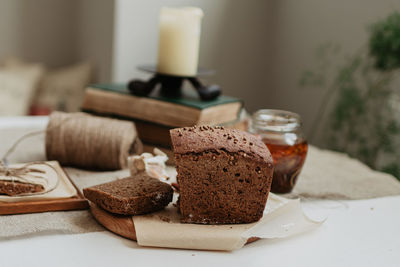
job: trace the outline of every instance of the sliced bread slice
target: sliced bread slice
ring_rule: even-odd
[[[144,173],[143,173],[130,177],[129,177],[83,189],[84,196],[91,201],[103,209],[112,213],[124,215],[137,215],[149,213],[162,209],[172,201],[173,194],[173,190],[170,185],[159,180],[151,177]]]

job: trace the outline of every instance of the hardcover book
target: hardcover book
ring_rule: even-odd
[[[225,96],[221,96],[214,100],[210,101],[201,101],[193,90],[183,90],[183,96],[176,98],[169,98],[158,95],[157,90],[151,95],[147,97],[141,97],[132,95],[127,88],[126,84],[94,84],[87,88],[85,94],[82,109],[84,111],[106,115],[129,118],[157,124],[170,127],[181,127],[197,125],[218,125],[237,120],[239,114],[243,105],[241,100],[233,97]]]

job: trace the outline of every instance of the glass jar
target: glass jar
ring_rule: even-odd
[[[308,148],[307,142],[302,133],[300,115],[288,111],[268,109],[262,109],[253,114],[249,131],[254,134],[259,135],[270,150],[274,163],[274,171],[271,192],[276,193],[287,193],[291,192],[296,183],[297,179],[305,160]]]

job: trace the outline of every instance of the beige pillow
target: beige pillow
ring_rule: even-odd
[[[84,89],[91,81],[91,66],[88,62],[84,62],[78,64],[47,71],[43,77],[37,90],[33,98],[32,106],[47,108],[51,110],[59,110],[69,112],[79,111],[84,94]],[[34,64],[24,62],[15,58],[8,58],[4,61],[4,65],[8,68],[20,68],[30,66]]]
[[[38,84],[44,72],[43,68],[39,65],[33,65],[28,67],[11,69],[4,68],[0,68],[0,116],[14,116],[27,115],[29,110],[30,104]]]
[[[91,82],[91,67],[89,63],[81,63],[75,65],[58,69],[59,70],[50,71],[45,75],[40,85],[34,101],[34,105],[44,106],[49,108],[52,110],[59,110],[69,112],[79,111],[83,99],[85,87]]]

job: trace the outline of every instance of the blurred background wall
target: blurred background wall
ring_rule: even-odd
[[[17,56],[29,61],[44,62],[52,67],[60,66],[71,63],[75,60],[76,42],[76,30],[78,26],[76,15],[76,7],[74,2],[55,0],[57,1],[48,0],[27,1],[19,0],[0,0],[0,57],[11,56]]]
[[[55,68],[64,66],[88,59],[95,67],[94,80],[106,81],[111,79],[113,33],[114,31],[114,8],[115,2],[110,0],[0,0],[0,60],[10,56],[31,62],[42,62],[48,67]]]
[[[304,120],[306,132],[310,134],[312,122],[317,115],[321,99],[329,88],[300,88],[299,81],[303,72],[315,66],[317,49],[322,45],[329,43],[339,46],[341,53],[329,64],[333,66],[330,71],[337,71],[337,66],[343,63],[346,58],[362,48],[366,48],[368,40],[368,26],[380,19],[384,19],[387,15],[400,8],[400,2],[395,0],[383,0],[379,1],[369,0],[304,0],[300,1],[292,0],[283,0],[279,1],[271,1],[272,14],[270,31],[272,50],[270,61],[270,79],[266,87],[269,96],[265,98],[265,106],[296,111],[301,114]],[[336,74],[331,73],[331,78]]]
[[[400,2],[393,0],[340,0],[336,1],[322,0],[282,0],[278,1],[256,0],[241,1],[229,0],[153,0],[149,1],[127,0],[0,0],[0,60],[9,55],[20,57],[28,61],[40,61],[51,67],[57,67],[88,59],[94,66],[94,81],[114,81],[125,82],[134,77],[148,77],[135,69],[138,64],[156,62],[158,31],[158,16],[161,6],[172,6],[193,5],[201,7],[205,13],[203,24],[199,65],[217,70],[217,75],[209,80],[221,85],[225,93],[243,98],[250,113],[261,108],[277,108],[290,110],[300,113],[304,120],[306,132],[311,132],[312,121],[316,116],[318,105],[327,88],[304,89],[299,87],[299,80],[303,71],[313,66],[316,48],[323,43],[332,42],[339,44],[345,53],[351,53],[367,43],[367,25],[384,17],[392,11],[400,8]]]
[[[321,100],[328,88],[314,88],[310,89],[300,88],[299,82],[303,72],[313,67],[318,47],[324,44],[331,43],[340,46],[343,57],[338,57],[331,65],[340,65],[346,57],[366,45],[368,40],[368,26],[400,8],[400,2],[393,0],[374,1],[370,0],[333,1],[327,0],[305,0],[301,1],[291,0],[270,1],[256,0],[242,1],[224,0],[218,1],[206,0],[200,1],[156,0],[143,2],[124,0],[116,1],[116,17],[113,64],[113,80],[124,81],[132,77],[147,76],[134,68],[137,64],[156,61],[157,49],[158,11],[163,6],[193,5],[201,7],[205,13],[203,23],[200,56],[200,65],[218,70],[217,75],[210,80],[222,85],[225,93],[243,98],[250,113],[261,108],[273,108],[290,110],[300,113],[303,117],[306,134],[312,132],[312,123],[316,117]]]

